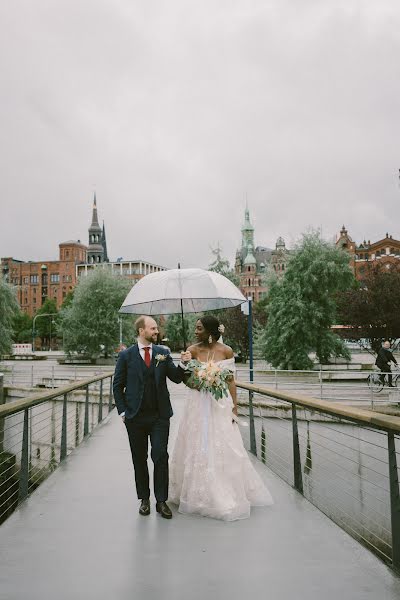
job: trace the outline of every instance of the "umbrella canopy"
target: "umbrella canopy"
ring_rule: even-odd
[[[150,274],[141,279],[130,291],[121,307],[119,312],[150,315],[163,315],[183,312],[192,313],[229,308],[244,303],[246,299],[237,287],[225,277],[215,272],[194,268],[192,269],[173,269]]]

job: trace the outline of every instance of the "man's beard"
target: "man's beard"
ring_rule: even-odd
[[[154,335],[149,334],[144,336],[147,342],[151,343],[155,343],[157,340],[157,335],[152,336]]]

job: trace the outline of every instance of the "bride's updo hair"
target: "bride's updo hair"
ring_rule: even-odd
[[[221,337],[221,333],[219,330],[220,323],[218,318],[212,315],[203,316],[199,319],[207,333],[212,336],[213,340],[217,341]]]

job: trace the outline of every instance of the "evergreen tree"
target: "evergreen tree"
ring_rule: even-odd
[[[96,269],[86,277],[82,277],[75,289],[72,302],[62,310],[61,327],[64,339],[64,350],[69,354],[75,352],[81,353],[96,358],[102,353],[106,356],[114,352],[119,342],[119,309],[132,286],[132,282],[119,276],[115,276],[107,270],[101,269]],[[123,319],[123,338],[129,345],[135,337],[132,319]]]
[[[11,354],[11,346],[13,342],[13,335],[14,317],[18,314],[19,310],[18,304],[16,298],[14,289],[1,278],[0,279],[0,355]]]
[[[257,333],[256,347],[273,366],[288,369],[311,369],[313,364],[308,355],[314,350],[320,363],[326,363],[331,356],[350,359],[350,355],[342,340],[332,332],[331,325],[335,323],[336,311],[335,295],[338,291],[348,289],[354,280],[353,274],[349,266],[349,254],[322,240],[317,233],[305,234],[289,262],[284,276],[272,283],[267,304],[267,326]]]

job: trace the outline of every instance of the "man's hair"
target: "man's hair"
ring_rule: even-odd
[[[137,318],[134,324],[135,330],[137,334],[138,336],[139,334],[139,329],[143,329],[145,328],[145,324],[146,316],[142,315],[141,316]]]

